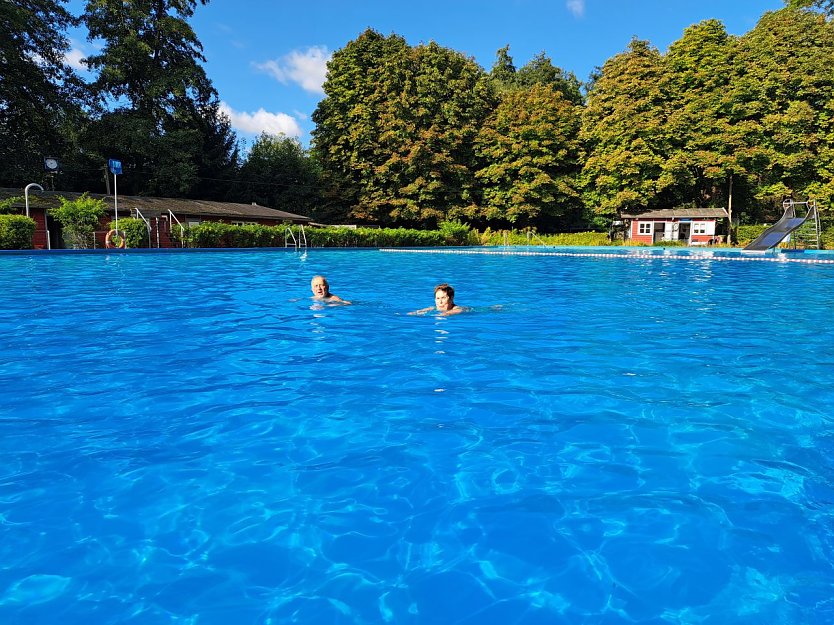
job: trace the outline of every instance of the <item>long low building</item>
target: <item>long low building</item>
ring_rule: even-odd
[[[206,221],[227,223],[236,225],[257,224],[272,226],[285,223],[300,224],[310,224],[312,220],[308,217],[258,205],[177,198],[165,198],[138,196],[117,196],[89,193],[89,197],[102,200],[107,214],[101,219],[95,238],[95,245],[102,248],[111,221],[115,218],[117,200],[119,217],[139,217],[147,221],[151,247],[172,247],[171,229],[181,226],[193,226]],[[71,201],[79,198],[82,193],[63,191],[29,191],[27,208],[25,189],[0,188],[0,201],[17,197],[21,198],[12,203],[12,209],[21,214],[27,214],[36,221],[36,229],[33,241],[35,249],[63,248],[63,240],[60,224],[48,214],[48,210],[59,206],[61,196]]]

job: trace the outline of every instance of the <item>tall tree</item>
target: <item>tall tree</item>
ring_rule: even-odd
[[[240,165],[240,160],[237,137],[232,129],[229,117],[219,109],[218,103],[212,102],[196,120],[202,145],[197,155],[197,181],[188,194],[191,198],[220,201],[228,199],[233,192]]]
[[[668,146],[666,128],[666,98],[661,88],[663,66],[661,54],[646,41],[633,39],[626,51],[609,59],[593,79],[588,92],[588,100],[583,116],[581,137],[586,154],[582,175],[585,189],[584,198],[590,217],[597,225],[604,226],[620,211],[653,207],[658,200],[658,184]]]
[[[411,48],[399,37],[385,38],[372,31],[368,31],[335,54],[329,65],[328,78],[324,85],[326,97],[314,113],[314,146],[323,166],[351,195],[351,213],[354,218],[368,222],[413,224],[431,223],[465,214],[474,202],[473,143],[479,127],[493,106],[494,97],[486,74],[472,59],[433,43]]]
[[[317,164],[313,161],[297,139],[284,136],[274,136],[264,133],[254,143],[240,169],[240,186],[244,191],[238,199],[244,202],[256,202],[264,206],[295,213],[312,216],[318,208],[320,187]]]
[[[728,108],[731,122],[741,148],[737,158],[756,181],[752,191],[764,207],[771,206],[778,209],[785,194],[803,197],[825,195],[826,203],[834,200],[830,174],[834,142],[834,126],[831,121],[834,109],[834,25],[819,14],[791,9],[765,13],[754,29],[740,38],[736,60],[739,71],[728,94]]]
[[[42,178],[44,156],[62,157],[72,143],[73,131],[83,117],[81,106],[83,95],[78,78],[64,60],[69,45],[65,30],[76,22],[59,0],[30,0],[14,2],[3,0],[0,4],[0,110],[0,186],[19,186]]]
[[[545,229],[556,230],[575,224],[581,213],[581,203],[577,186],[577,178],[579,170],[579,107],[568,101],[550,85],[535,85],[527,89],[519,89],[505,93],[500,103],[481,129],[476,144],[476,151],[483,165],[476,174],[482,186],[482,207],[476,216],[502,224],[523,225],[535,224]]]
[[[517,72],[515,79],[517,86],[527,88],[537,85],[550,85],[556,90],[561,92],[563,97],[574,104],[581,104],[583,100],[581,92],[581,84],[572,72],[567,72],[553,65],[552,60],[542,51],[535,56]]]
[[[508,45],[496,51],[496,60],[490,72],[489,76],[495,83],[499,91],[515,88],[516,82],[517,71],[512,58],[509,53],[510,46]]]
[[[666,70],[662,78],[662,89],[668,96],[668,156],[662,166],[663,172],[658,180],[658,192],[669,206],[696,204],[700,206],[715,205],[726,205],[728,177],[747,173],[735,158],[739,147],[735,141],[726,109],[725,95],[729,90],[734,71],[733,62],[735,39],[729,37],[722,23],[717,20],[708,20],[686,29],[682,38],[672,44],[664,59]]]
[[[372,183],[375,173],[373,169],[384,161],[376,145],[381,134],[380,119],[388,101],[397,96],[396,88],[404,69],[400,60],[408,47],[404,39],[396,35],[386,37],[369,28],[343,48],[335,52],[328,64],[328,72],[324,87],[325,96],[319,103],[311,118],[316,125],[312,133],[313,152],[322,169],[322,180],[326,189],[331,211],[346,217],[352,211],[360,218],[371,222],[377,220],[375,213],[363,205],[365,191]],[[387,85],[393,90],[387,93],[382,90]]]
[[[117,0],[88,0],[84,18],[91,39],[101,39],[105,43],[100,53],[89,57],[86,62],[97,75],[92,87],[101,98],[105,111],[87,138],[100,160],[113,155],[121,158],[129,168],[124,183],[134,193],[165,195],[185,195],[195,186],[199,170],[220,177],[232,155],[228,154],[214,160],[220,164],[220,172],[214,171],[202,156],[207,141],[222,150],[235,144],[230,127],[218,118],[217,95],[201,64],[205,60],[200,42],[188,22],[198,5],[198,0],[139,0],[132,2]]]

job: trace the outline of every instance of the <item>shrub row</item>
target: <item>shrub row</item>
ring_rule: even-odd
[[[606,233],[596,232],[586,232],[555,234],[538,234],[531,230],[501,230],[493,231],[489,227],[478,236],[478,242],[482,245],[494,246],[501,245],[555,245],[564,246],[608,246],[612,244]]]
[[[475,245],[479,242],[476,234],[465,224],[451,222],[443,225],[437,231],[428,231],[400,228],[345,228],[329,227],[304,229],[308,247],[425,247],[451,245]],[[204,222],[185,229],[184,238],[186,245],[193,248],[220,248],[281,247],[301,240],[302,232],[299,226],[276,226],[248,225],[238,226],[216,222]],[[172,238],[179,242],[179,230],[175,227]]]
[[[4,214],[0,216],[0,249],[8,250],[19,249],[33,249],[33,237],[37,223],[32,219],[22,215]]]

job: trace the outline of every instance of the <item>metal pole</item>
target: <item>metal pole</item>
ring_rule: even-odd
[[[115,218],[115,227],[118,235],[118,207],[117,184],[117,176],[114,172],[114,196]]]
[[[731,172],[729,180],[728,205],[728,221],[727,244],[732,246],[732,201],[733,181],[733,177]]]
[[[42,186],[36,183],[29,183],[25,188],[25,207],[26,217],[30,217],[29,204],[28,195],[29,189],[35,187],[43,192],[44,190]]]

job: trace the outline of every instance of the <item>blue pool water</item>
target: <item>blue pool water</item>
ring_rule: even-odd
[[[311,250],[306,256],[284,251],[163,254],[0,255],[0,529],[0,622],[6,624],[443,624],[834,624],[834,265],[665,257],[602,258]],[[433,286],[444,280],[456,285],[458,302],[475,310],[449,318],[404,314],[433,303]],[[355,302],[352,306],[310,306],[308,281],[315,273],[327,274],[334,292]]]

